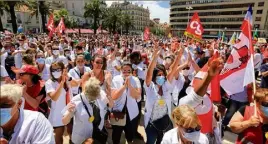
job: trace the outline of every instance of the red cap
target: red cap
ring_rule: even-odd
[[[25,73],[34,74],[38,74],[39,72],[38,68],[34,66],[30,65],[25,65],[20,69],[19,73]]]

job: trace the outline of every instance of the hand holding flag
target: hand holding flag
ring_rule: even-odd
[[[210,58],[210,60],[208,62],[208,75],[212,77],[213,77],[219,74],[223,67],[223,60],[220,58],[214,59]]]

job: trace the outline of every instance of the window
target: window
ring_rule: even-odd
[[[254,26],[255,30],[257,27],[257,30],[260,26],[260,24],[255,24]]]
[[[257,17],[256,16],[255,21],[261,21],[261,17]]]
[[[260,7],[264,6],[264,2],[259,2],[258,5]]]
[[[257,10],[257,14],[262,14],[263,10]]]

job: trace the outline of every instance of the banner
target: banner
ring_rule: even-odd
[[[64,22],[63,17],[62,17],[59,23],[57,29],[56,27],[56,31],[58,34],[59,35],[63,34],[64,30],[65,30],[65,26]]]
[[[192,18],[187,27],[186,31],[184,32],[184,36],[185,35],[199,41],[203,40],[202,39],[202,35],[204,31],[204,30],[201,23],[197,12],[195,12]]]

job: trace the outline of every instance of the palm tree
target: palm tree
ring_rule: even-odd
[[[6,7],[5,3],[2,1],[0,1],[0,16],[3,16],[4,12],[4,8]],[[3,24],[2,25],[2,20],[0,17],[0,31],[4,31]]]
[[[122,17],[122,21],[123,27],[124,27],[127,34],[128,34],[129,30],[129,29],[134,27],[133,22],[130,16],[131,15],[125,14],[123,14]]]
[[[86,3],[85,8],[84,6],[85,13],[84,11],[84,16],[85,18],[90,17],[88,18],[93,18],[93,24],[94,34],[96,34],[99,23],[99,22],[103,17],[105,10],[105,8],[103,6],[103,2],[102,2],[99,0],[93,0],[89,3]]]
[[[122,14],[120,9],[116,8],[108,8],[106,12],[105,19],[104,17],[104,22],[103,22],[105,26],[109,28],[109,30],[113,33],[117,32],[122,25],[123,22],[122,21],[123,17],[122,19]]]
[[[31,17],[35,15],[37,18],[40,11],[41,16],[42,26],[43,32],[46,32],[46,19],[47,15],[51,14],[53,11],[50,7],[51,4],[49,2],[43,1],[36,2],[35,0],[28,0],[26,3],[26,5],[29,9],[31,12]],[[39,8],[39,13],[38,11]]]

